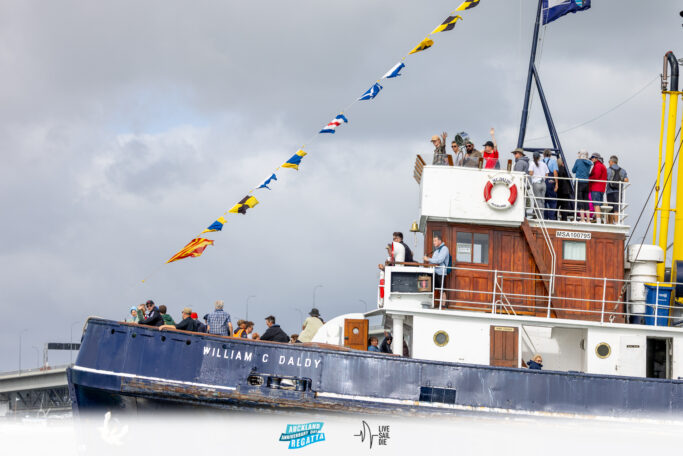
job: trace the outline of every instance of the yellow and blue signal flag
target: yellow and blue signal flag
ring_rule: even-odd
[[[227,222],[225,218],[221,216],[202,232],[202,234],[205,233],[210,232],[221,231],[223,227],[223,225]]]
[[[299,166],[303,157],[308,154],[306,152],[302,150],[298,150],[293,156],[280,166],[283,168],[291,168],[297,170],[299,169]]]

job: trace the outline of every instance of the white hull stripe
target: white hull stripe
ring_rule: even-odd
[[[620,422],[629,422],[659,424],[665,423],[670,424],[683,425],[683,422],[679,420],[623,417],[618,417],[595,415],[558,412],[519,410],[488,407],[426,402],[410,400],[349,395],[323,392],[315,394],[320,397],[378,403],[428,408],[437,408],[470,412],[477,412],[494,413],[526,416],[549,417],[576,419],[583,419],[607,421]]]
[[[170,383],[182,385],[201,387],[216,389],[228,390],[232,391],[237,389],[234,387],[222,386],[193,382],[173,380],[169,379],[143,376],[139,375],[94,369],[75,365],[71,368],[75,370],[92,373],[106,375],[111,375],[119,377],[128,378],[147,380],[166,383]]]

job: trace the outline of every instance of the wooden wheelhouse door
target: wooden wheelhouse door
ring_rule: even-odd
[[[494,366],[509,367],[519,367],[518,352],[518,343],[519,333],[517,327],[495,326],[490,326],[490,365]]]
[[[345,319],[344,330],[344,346],[352,349],[361,350],[367,350],[368,342],[368,319]]]

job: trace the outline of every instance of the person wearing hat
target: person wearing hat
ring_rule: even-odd
[[[434,150],[433,165],[448,166],[447,155],[445,148],[445,142],[447,137],[447,133],[443,132],[441,136],[435,135],[432,136],[431,141],[435,148]]]
[[[525,152],[522,148],[518,148],[511,152],[515,158],[515,163],[512,171],[517,171],[521,172],[528,173],[529,167],[529,158],[525,156]]]
[[[497,143],[495,137],[495,132],[494,128],[490,128],[490,134],[493,140],[484,143],[484,147],[483,156],[485,160],[485,169],[500,169],[499,159],[499,155],[497,147]]]
[[[529,158],[525,156],[525,151],[521,148],[517,148],[511,152],[515,159],[515,163],[512,171],[522,172],[528,175],[529,167]],[[527,213],[530,213],[530,199],[528,194],[525,201],[525,209]],[[523,183],[526,185],[526,182]]]
[[[601,155],[597,153],[593,153],[590,159],[593,164],[593,168],[589,175],[589,188],[590,196],[596,216],[595,222],[601,223],[600,215],[601,213],[600,206],[603,202],[605,190],[606,190],[607,170],[603,163]]]
[[[305,320],[302,326],[302,331],[298,338],[299,342],[311,342],[317,332],[323,324],[322,320],[318,317],[321,317],[317,308],[312,308],[309,313],[309,317]]]
[[[161,330],[166,329],[174,329],[197,332],[196,320],[191,317],[192,313],[192,309],[188,307],[182,308],[182,320],[178,323],[174,325],[162,325],[160,328]]]

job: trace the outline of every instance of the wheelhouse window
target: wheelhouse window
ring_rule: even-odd
[[[586,261],[586,242],[564,240],[563,243],[563,259],[573,261]]]
[[[489,238],[488,234],[465,232],[458,231],[456,234],[456,251],[455,258],[456,262],[482,264],[488,264]]]

